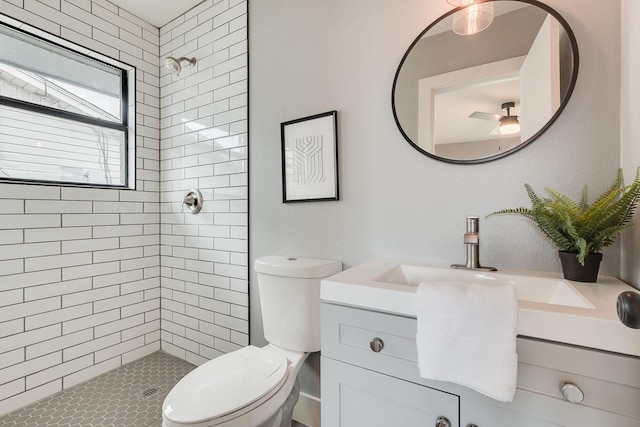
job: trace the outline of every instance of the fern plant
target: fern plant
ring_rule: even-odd
[[[547,187],[545,189],[550,197],[540,197],[529,185],[525,184],[526,191],[532,203],[531,209],[524,207],[500,210],[489,215],[508,214],[517,214],[525,216],[536,223],[542,231],[560,251],[575,253],[581,265],[584,265],[584,259],[589,254],[599,253],[602,249],[611,245],[621,232],[632,225],[632,219],[640,197],[640,168],[639,166],[633,183],[625,186],[622,169],[618,169],[616,181],[592,203],[588,203],[588,185],[584,186],[580,200],[576,202],[567,196]]]

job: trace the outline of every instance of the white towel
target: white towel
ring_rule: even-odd
[[[452,382],[465,386],[499,401],[508,402],[512,401],[516,389],[517,371],[517,360],[516,345],[518,306],[515,288],[509,285],[474,284],[455,282],[421,282],[417,291],[418,304],[417,345],[420,376],[426,379]]]

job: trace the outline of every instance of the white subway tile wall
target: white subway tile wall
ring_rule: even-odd
[[[136,191],[11,184],[0,184],[0,415],[6,413],[161,349],[196,364],[248,344],[247,137],[247,1],[208,0],[164,27],[157,29],[105,0],[0,0],[1,13],[136,67]],[[180,201],[188,188],[200,188],[206,202],[199,215],[182,214]],[[178,77],[160,66],[166,56],[197,57],[195,68],[185,67]]]
[[[11,184],[0,184],[0,414],[6,413],[39,399],[160,349],[159,328],[160,304],[159,152],[158,123],[160,116],[158,85],[144,83],[159,80],[159,29],[125,13],[104,0],[39,1],[33,0],[0,0],[0,11],[8,16],[135,66],[138,86],[136,95],[137,127],[136,191]]]
[[[160,60],[169,57],[196,57],[195,67],[184,66],[178,76],[163,67],[160,74],[160,134],[161,298],[161,337],[163,350],[195,364],[248,345],[248,321],[247,158],[247,0],[208,0],[160,29]],[[196,216],[182,211],[181,201],[190,188],[200,189],[204,199],[203,209]]]

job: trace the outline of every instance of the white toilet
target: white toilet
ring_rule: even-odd
[[[290,427],[293,408],[298,399],[299,389],[297,375],[309,352],[320,351],[320,280],[341,271],[342,265],[337,261],[267,256],[256,260],[255,267],[257,274],[265,338],[270,344],[262,348],[249,346],[206,362],[191,372],[176,384],[166,397],[162,406],[163,427]]]

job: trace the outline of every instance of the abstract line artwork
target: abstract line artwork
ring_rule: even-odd
[[[338,200],[337,136],[337,111],[325,113],[281,123],[283,182],[283,202],[317,201],[322,200]]]
[[[313,184],[322,183],[326,180],[323,162],[323,135],[312,136],[297,138],[295,139],[292,150],[292,163],[293,173],[292,180],[299,184]]]

